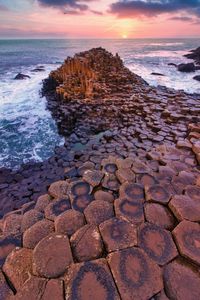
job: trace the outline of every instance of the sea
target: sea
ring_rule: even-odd
[[[121,56],[126,66],[132,71],[144,78],[150,85],[155,86],[161,85],[179,90],[183,90],[189,93],[200,93],[200,82],[194,80],[192,72],[188,74],[178,72],[175,67],[167,65],[171,63],[177,64],[191,61],[182,56],[191,50],[200,46],[200,39],[114,39],[77,40],[73,39],[69,40],[48,39],[20,40],[15,39],[13,40],[0,40],[0,167],[17,168],[23,163],[34,161],[43,161],[49,158],[53,154],[55,146],[64,144],[64,137],[59,135],[56,124],[46,106],[46,99],[41,96],[42,81],[46,78],[51,71],[59,67],[68,56],[72,56],[78,52],[88,50],[94,47],[103,47],[114,54],[117,53]],[[14,80],[14,77],[20,72],[30,76],[30,79],[22,80]],[[32,72],[37,66],[43,66],[45,71],[39,72]],[[153,72],[160,73],[166,76],[155,76],[151,74]],[[200,71],[196,71],[195,75],[200,75]]]

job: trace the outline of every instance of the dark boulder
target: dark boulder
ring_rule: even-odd
[[[178,71],[183,72],[189,73],[190,72],[195,72],[195,67],[194,63],[185,63],[187,64],[181,63],[183,64],[179,64],[178,67]]]
[[[165,76],[165,75],[160,73],[152,72],[151,75],[158,76]]]
[[[198,49],[191,50],[189,54],[183,55],[189,59],[193,59],[197,64],[200,64],[200,47],[196,48]]]
[[[198,76],[194,76],[193,79],[197,81],[200,81],[200,75],[196,75]]]
[[[172,66],[177,67],[177,64],[173,63],[168,63],[168,66]]]
[[[18,73],[15,77],[14,79],[17,80],[30,79],[31,77],[27,75],[21,74],[23,73]]]

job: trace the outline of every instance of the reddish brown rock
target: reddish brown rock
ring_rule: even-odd
[[[171,196],[169,192],[161,185],[155,185],[151,186],[145,190],[146,194],[146,200],[156,202],[163,204],[167,204],[169,201]]]
[[[6,236],[11,235],[18,235],[22,232],[21,231],[22,215],[14,214],[10,214],[12,215],[7,216],[3,222],[2,230],[4,235]]]
[[[149,173],[149,169],[144,163],[139,160],[136,160],[133,162],[132,169],[133,170],[135,174],[140,174]]]
[[[102,161],[103,167],[103,171],[106,172],[104,173],[115,174],[116,170],[117,172],[117,167],[116,163],[112,162],[109,161],[109,160],[106,160]]]
[[[144,202],[144,191],[143,186],[139,184],[129,183],[125,183],[120,186],[120,197],[123,198],[123,197],[129,199],[130,199],[134,201],[140,201]]]
[[[6,258],[12,251],[14,249],[21,246],[21,236],[1,236],[0,239],[0,266],[1,268],[4,262],[5,262]]]
[[[101,190],[97,190],[99,191],[95,192],[94,196],[95,200],[107,201],[108,202],[113,203],[114,199],[114,197],[112,193],[106,192]]]
[[[169,204],[169,206],[172,211],[178,220],[180,221],[185,219],[191,221],[200,221],[200,202],[197,201],[192,199],[187,196],[183,195],[177,195],[173,197]]]
[[[80,212],[83,212],[85,209],[94,199],[93,195],[87,194],[86,195],[82,195],[75,197],[72,201],[72,207],[75,211],[76,210]]]
[[[32,250],[24,248],[17,248],[11,252],[7,258],[5,262],[3,267],[3,271],[8,278],[9,280],[17,291],[21,288],[32,272]]]
[[[175,238],[177,246],[181,255],[191,260],[195,263],[199,265],[200,265],[200,225],[197,223],[195,223],[187,221],[183,221],[173,230],[173,234]]]
[[[188,265],[182,261],[176,260],[168,264],[164,269],[164,280],[165,288],[167,295],[169,299],[184,300],[194,300],[199,299],[200,291],[200,276],[199,272],[190,265]]]
[[[104,188],[112,191],[117,191],[119,190],[120,184],[117,178],[114,174],[106,174],[103,180],[102,185]]]
[[[169,299],[166,295],[165,291],[163,289],[161,292],[157,294],[154,298],[156,300],[169,300]]]
[[[120,182],[120,183],[129,182],[135,182],[135,175],[133,171],[129,169],[120,169],[116,171],[116,176]]]
[[[114,215],[113,204],[105,201],[94,200],[84,211],[87,223],[91,224],[95,224],[98,225],[108,219],[112,218]]]
[[[153,176],[149,174],[139,174],[141,175],[137,175],[137,180],[136,178],[137,183],[138,183],[144,186],[145,187],[149,187],[156,184],[157,182],[156,178]]]
[[[23,235],[23,247],[27,248],[34,249],[37,244],[45,237],[54,232],[54,224],[52,221],[46,220],[42,220],[40,221],[39,221],[25,231]]]
[[[71,204],[69,199],[67,197],[66,199],[62,199],[54,200],[45,208],[45,217],[50,220],[53,221],[54,221],[56,217],[60,215],[64,212],[70,209],[71,209]]]
[[[75,199],[73,198],[84,196],[90,194],[92,192],[92,188],[88,182],[83,181],[79,180],[81,181],[77,181],[70,184],[69,189],[69,195],[71,200]]]
[[[187,186],[185,190],[185,194],[192,199],[199,202],[200,204],[200,187],[196,186]]]
[[[92,261],[84,263],[72,265],[69,270],[65,278],[66,294],[66,300],[71,300],[78,299],[87,300],[92,299],[101,300],[105,299],[114,300],[120,300],[116,287],[106,261],[105,259],[100,259],[98,260]]]
[[[44,212],[45,208],[49,205],[51,201],[51,197],[47,194],[40,196],[37,200],[35,207],[35,209],[41,212]]]
[[[47,282],[47,280],[43,278],[39,278],[34,276],[30,276],[30,278],[26,281],[22,287],[17,293],[16,295],[10,298],[10,300],[28,300],[26,299],[33,300],[43,300],[43,296]]]
[[[141,250],[137,248],[130,248],[119,251],[110,254],[108,260],[112,273],[122,299],[124,300],[137,299],[150,299],[154,295],[161,291],[163,288],[162,276],[161,269]]]
[[[82,175],[86,172],[84,171],[93,170],[95,168],[95,164],[89,161],[84,163],[78,168],[78,173],[80,176],[84,176]]]
[[[143,203],[140,201],[135,201],[125,198],[120,198],[116,200],[115,200],[114,204],[115,208],[115,212],[117,217],[120,218],[127,220],[134,224],[140,224],[145,221],[144,220]]]
[[[55,230],[57,233],[66,235],[70,236],[73,234],[80,228],[85,225],[85,219],[83,214],[78,211],[72,210],[72,209],[63,213],[55,219]]]
[[[96,171],[88,170],[87,172],[86,170],[83,176],[83,179],[87,182],[92,186],[95,187],[99,185],[104,176],[104,173],[100,171]]]
[[[10,288],[7,283],[5,278],[2,272],[0,270],[0,298],[1,300],[5,300],[12,296],[13,294],[12,290]]]
[[[56,182],[53,182],[55,183],[51,184],[48,191],[51,196],[55,198],[62,199],[67,197],[68,193],[68,183],[65,181],[60,181]]]
[[[148,256],[158,264],[162,266],[169,262],[170,261],[178,255],[178,253],[170,232],[156,225],[152,224],[145,223],[144,225],[141,225],[138,236],[138,245],[146,252]]]
[[[69,241],[67,236],[55,234],[51,234],[39,242],[35,248],[33,252],[33,267],[34,273],[43,277],[50,278],[55,278],[62,275],[66,270],[66,269],[73,261]]]
[[[50,279],[46,285],[46,288],[42,297],[42,300],[60,300],[64,300],[64,288],[63,281],[59,279]]]
[[[33,225],[37,222],[43,219],[44,217],[43,213],[40,212],[34,209],[33,209],[29,211],[24,214],[22,220],[21,228],[22,232],[24,232]]]
[[[144,207],[146,221],[162,227],[169,230],[174,228],[175,224],[176,224],[176,220],[173,215],[169,210],[168,208],[163,205],[156,203],[146,203]]]
[[[118,219],[117,218],[113,218],[104,222],[99,226],[100,232],[107,250],[109,252],[115,251],[134,246],[137,244],[137,233],[136,229],[134,225],[127,221]]]
[[[73,235],[72,236],[70,240],[71,245],[73,254],[76,260],[80,262],[85,261],[92,260],[101,257],[103,250],[103,245],[99,231],[97,226],[93,225],[85,225],[85,226],[81,228]]]
[[[120,159],[120,158],[116,160],[116,164],[119,170],[120,169],[131,169],[132,166],[134,161],[132,158]]]

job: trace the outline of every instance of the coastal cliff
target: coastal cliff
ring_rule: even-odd
[[[68,58],[58,70],[52,72],[44,83],[43,93],[47,98],[48,105],[61,131],[66,137],[65,146],[55,148],[55,155],[47,161],[40,164],[22,168],[18,173],[0,172],[0,180],[2,188],[0,209],[2,214],[0,222],[1,235],[0,244],[0,299],[70,300],[95,298],[103,300],[160,299],[197,300],[200,293],[200,278],[199,274],[200,256],[199,252],[200,236],[200,206],[199,202],[200,188],[200,110],[199,95],[192,95],[162,87],[151,87],[142,79],[125,68],[119,56],[114,56],[101,48],[97,48]]]

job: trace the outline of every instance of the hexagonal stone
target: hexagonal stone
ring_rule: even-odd
[[[99,185],[104,176],[104,173],[100,171],[96,171],[88,170],[87,172],[86,170],[83,176],[83,179],[87,182],[92,186],[95,187]]]
[[[62,275],[66,270],[66,269],[73,261],[69,241],[67,236],[55,234],[51,234],[40,241],[35,248],[33,252],[33,267],[34,273],[47,278],[55,278]]]
[[[3,271],[8,278],[9,280],[17,291],[21,288],[32,272],[32,250],[24,248],[16,248],[9,254],[3,266]]]
[[[55,182],[51,184],[48,191],[51,196],[55,198],[62,199],[67,197],[68,195],[68,185],[67,181],[57,181],[59,182]]]
[[[173,228],[174,228],[175,224],[176,224],[176,220],[173,215],[169,210],[168,208],[163,205],[156,203],[146,203],[144,207],[145,213],[145,217],[147,222],[157,225],[169,230]]]
[[[178,253],[170,232],[156,225],[152,224],[145,223],[144,225],[141,225],[138,236],[138,245],[146,252],[148,256],[158,264],[162,266],[169,262],[170,261],[178,255]]]
[[[78,211],[72,209],[63,213],[55,219],[55,230],[57,233],[66,235],[70,236],[76,232],[77,230],[85,225],[85,219],[83,214]]]
[[[22,287],[13,298],[12,298],[9,300],[15,299],[20,300],[24,300],[28,299],[32,300],[38,300],[43,299],[43,296],[47,282],[47,280],[43,278],[39,278],[34,276],[30,276],[30,278],[26,281]]]
[[[26,248],[34,249],[37,244],[45,237],[54,232],[54,223],[51,221],[44,219],[46,220],[43,220],[39,221],[25,231],[23,235],[23,246]]]
[[[50,204],[51,200],[51,199],[50,195],[46,194],[41,196],[37,199],[37,201],[35,207],[35,209],[41,212],[44,212],[45,208]]]
[[[95,200],[107,201],[108,202],[113,203],[114,199],[114,197],[112,193],[111,192],[107,192],[100,190],[99,190],[95,192],[94,196]]]
[[[108,260],[112,273],[122,299],[124,300],[137,299],[150,299],[154,295],[161,291],[163,288],[162,275],[160,267],[149,258],[141,249],[135,248],[130,248],[115,252],[114,252],[109,255]]]
[[[117,178],[114,174],[107,174],[107,172],[103,180],[102,185],[104,188],[112,191],[118,191],[120,186],[120,184]]]
[[[150,187],[145,189],[146,196],[146,200],[156,202],[163,204],[167,204],[169,201],[171,197],[170,193],[161,185],[157,185],[159,184],[151,186]]]
[[[110,252],[123,249],[126,248],[131,247],[137,244],[137,233],[136,229],[134,225],[127,221],[116,218],[111,219],[104,222],[99,226],[100,232],[104,242],[107,251]]]
[[[59,300],[64,300],[64,284],[62,280],[58,279],[52,279],[47,282],[45,290],[43,295],[42,300],[48,300],[52,299]]]
[[[72,207],[75,211],[76,210],[80,212],[83,212],[87,207],[94,199],[93,195],[87,194],[86,195],[82,195],[75,197],[72,201]]]
[[[186,264],[184,261],[178,260],[174,260],[174,261],[168,264],[164,269],[164,280],[165,288],[167,295],[169,299],[184,300],[194,300],[199,299],[200,291],[200,276],[198,270],[197,270],[190,265]]]
[[[12,251],[14,249],[21,246],[21,237],[19,236],[1,236],[0,239],[0,268],[3,265],[6,259],[6,258]]]
[[[3,224],[2,229],[3,233],[5,236],[14,235],[18,235],[22,232],[21,231],[22,215],[15,214],[11,214],[11,215],[6,216],[5,220],[3,220]]]
[[[114,204],[115,208],[115,212],[117,217],[120,218],[127,220],[134,224],[140,224],[145,221],[144,220],[143,203],[140,201],[135,201],[125,198],[120,198],[116,200],[115,200]]]
[[[7,283],[5,278],[2,272],[0,270],[0,299],[2,300],[6,299],[5,300],[12,296],[13,294],[12,290],[10,288]]]
[[[91,224],[95,224],[98,225],[108,219],[112,218],[114,215],[113,204],[108,202],[104,201],[95,200],[90,204],[88,206],[84,211],[87,223]]]
[[[45,209],[45,217],[50,220],[53,221],[54,221],[56,217],[60,215],[64,212],[70,209],[71,209],[71,204],[69,199],[67,198],[65,199],[61,199],[53,200]]]
[[[133,171],[129,169],[120,169],[116,171],[116,176],[120,182],[120,183],[129,182],[135,182],[135,175]]]
[[[111,174],[115,174],[115,173],[117,170],[117,166],[115,162],[113,160],[113,162],[106,159],[102,161],[103,169],[104,172],[107,173]]]
[[[121,300],[118,293],[116,287],[106,261],[105,259],[101,259],[93,261],[72,265],[65,277],[66,295],[66,300],[82,299],[83,300],[95,299],[100,300],[106,299],[113,300]]]
[[[172,211],[176,217],[179,221],[186,219],[186,220],[195,221],[200,221],[200,202],[197,201],[192,199],[187,196],[183,195],[177,195],[173,197],[169,204],[169,206]]]
[[[71,183],[69,187],[69,196],[71,200],[76,199],[74,198],[79,197],[91,194],[92,190],[92,188],[88,182],[83,181],[79,180],[81,181],[76,181]]]
[[[157,182],[158,184],[158,182],[154,176],[150,174],[139,174],[136,179],[137,183],[138,183],[144,186],[145,187],[149,187],[156,184]]]
[[[93,170],[95,168],[95,164],[91,162],[88,161],[84,163],[78,168],[78,172],[79,176],[83,176],[84,172],[88,170]]]
[[[93,225],[85,225],[85,226],[81,228],[71,237],[70,241],[72,249],[73,255],[77,261],[81,262],[95,259],[101,257],[103,250],[103,245],[99,231],[97,226]]]
[[[37,222],[43,219],[44,218],[44,214],[34,209],[33,209],[29,211],[24,214],[23,217],[21,227],[22,232],[24,232],[33,225]]]
[[[200,201],[200,187],[196,186],[187,186],[185,190],[185,194],[192,199],[198,201]]]
[[[199,265],[200,265],[200,225],[197,223],[195,223],[187,221],[183,221],[173,230],[173,234],[175,238],[177,246],[182,256],[183,256],[191,260],[195,263]]]
[[[145,198],[144,197],[144,190],[143,186],[139,184],[129,183],[125,183],[120,186],[120,197],[123,198],[123,197],[129,199],[133,200],[134,201],[140,201],[144,202]]]
[[[130,169],[132,166],[134,161],[133,159],[128,157],[129,158],[123,159],[120,158],[116,160],[116,164],[119,170],[120,169]]]

